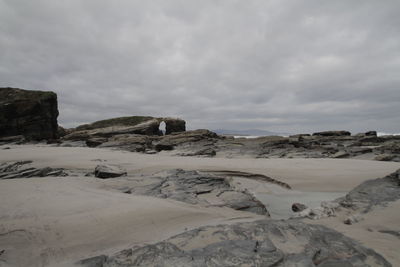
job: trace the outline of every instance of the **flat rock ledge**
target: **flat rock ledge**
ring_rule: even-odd
[[[357,242],[336,231],[323,226],[306,224],[298,220],[279,221],[271,220],[260,220],[262,221],[203,227],[185,232],[158,243],[124,250],[111,256],[103,255],[83,260],[78,263],[82,266],[98,267],[141,266],[156,266],[160,267],[173,266],[177,267],[202,266],[315,266],[325,267],[330,266],[392,266],[383,257],[372,250],[362,246]]]
[[[37,168],[31,165],[32,161],[20,161],[12,162],[6,162],[0,164],[0,179],[6,179],[27,178],[36,177],[59,176],[67,176],[68,174],[61,168],[49,168],[51,167]]]
[[[151,196],[161,198],[167,198],[192,204],[199,204],[205,206],[213,206],[228,207],[237,210],[245,211],[268,216],[270,216],[265,206],[248,191],[239,191],[232,187],[226,177],[198,171],[190,171],[179,169],[175,169],[158,173],[146,178],[147,185],[137,185],[123,189],[123,191],[134,194]]]

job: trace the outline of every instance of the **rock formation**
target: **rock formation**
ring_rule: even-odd
[[[48,167],[42,168],[36,168],[31,165],[32,161],[20,161],[16,162],[6,162],[0,164],[0,179],[9,179],[26,178],[35,177],[58,176],[66,176],[67,174],[63,169],[59,168],[52,168]]]
[[[82,136],[86,135],[90,136],[93,135],[105,137],[109,137],[118,134],[129,134],[152,135],[160,135],[160,131],[159,129],[160,123],[164,121],[166,125],[166,135],[178,132],[182,132],[186,131],[186,123],[184,120],[177,118],[161,117],[157,118],[148,116],[131,116],[129,117],[121,117],[98,121],[90,124],[86,124],[79,126],[72,130],[71,136],[66,136],[66,139],[76,139],[77,136]]]
[[[214,205],[215,206],[225,206],[237,210],[246,211],[269,216],[268,212],[263,204],[248,192],[238,191],[233,188],[225,177],[197,171],[188,171],[178,169],[162,172],[146,178],[147,185],[138,185],[128,188],[124,188],[124,192],[135,194],[151,196],[162,198],[168,198],[192,204],[202,204],[206,206]],[[203,196],[208,196],[210,200],[207,201]]]
[[[260,220],[262,221],[203,227],[185,232],[158,243],[128,249],[111,256],[102,255],[78,262],[84,266],[100,267],[137,266],[267,266],[392,266],[383,257],[372,250],[364,247],[357,242],[336,231],[320,225],[310,225],[297,220],[280,221],[270,220]]]
[[[58,115],[57,100],[57,95],[53,92],[24,90],[15,88],[0,88],[0,137],[23,135],[28,140],[32,140],[53,139],[57,138],[58,127],[57,120]]]

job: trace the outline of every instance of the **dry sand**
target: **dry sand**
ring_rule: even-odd
[[[159,241],[178,233],[203,225],[215,224],[258,219],[262,217],[250,213],[215,207],[203,208],[176,201],[124,194],[103,186],[107,182],[98,178],[79,176],[81,177],[55,177],[0,180],[0,250],[6,250],[0,257],[0,266],[6,266],[2,260],[13,263],[11,266],[53,266],[79,259],[103,253],[111,253],[131,246]],[[236,170],[263,174],[290,184],[298,192],[346,192],[363,181],[384,176],[400,168],[399,163],[358,160],[314,159],[237,159],[215,158],[174,157],[167,154],[149,155],[104,149],[56,147],[33,145],[24,145],[5,150],[0,146],[0,162],[23,160],[33,160],[37,166],[61,167],[68,169],[92,170],[100,162],[117,164],[127,169],[129,175],[147,174],[166,169],[179,168],[187,169]],[[380,243],[373,240],[374,236],[363,232],[369,230],[360,230],[360,234],[352,236],[399,263],[398,258],[391,253],[386,254],[376,248]],[[389,217],[383,209],[379,215],[381,225],[392,222],[394,228],[400,229],[399,218]],[[387,234],[382,247],[400,244],[399,239]],[[348,231],[337,218],[337,222],[330,220],[321,222],[327,224],[338,225],[337,230]],[[260,186],[257,193],[263,193]],[[360,224],[362,229],[368,227]],[[353,229],[359,229],[356,224]],[[389,212],[394,213],[392,207]],[[247,186],[245,181],[242,186]]]
[[[8,150],[0,150],[0,161],[25,160],[33,160],[35,164],[39,166],[60,167],[68,169],[77,169],[93,170],[100,161],[117,164],[127,169],[129,174],[148,174],[167,169],[179,168],[193,170],[235,170],[263,174],[287,183],[294,189],[305,191],[334,192],[347,192],[365,180],[382,177],[400,168],[400,163],[392,162],[382,162],[365,160],[343,159],[286,159],[222,158],[204,158],[171,156],[167,154],[159,154],[151,155],[114,150],[90,148],[59,147],[24,145],[26,146],[15,146]]]

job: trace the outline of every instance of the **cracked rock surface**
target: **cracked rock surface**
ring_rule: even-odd
[[[125,250],[111,256],[102,255],[79,262],[84,266],[100,267],[137,266],[247,266],[391,266],[384,258],[372,250],[364,247],[334,230],[318,225],[310,225],[297,220],[280,221],[270,220],[264,220],[253,222],[203,227],[180,234],[158,243]]]
[[[58,176],[65,176],[67,175],[62,168],[52,168],[48,167],[42,168],[36,168],[31,165],[32,161],[20,161],[16,162],[6,162],[0,164],[0,179],[5,179],[26,178],[35,177]]]
[[[153,182],[145,185],[138,185],[128,189],[124,189],[125,192],[136,194],[152,196],[162,198],[168,198],[192,204],[199,204],[217,206],[226,206],[237,210],[241,210],[269,216],[268,212],[263,204],[247,191],[236,191],[229,183],[225,177],[197,171],[187,171],[179,169],[175,169],[158,173],[150,178]]]

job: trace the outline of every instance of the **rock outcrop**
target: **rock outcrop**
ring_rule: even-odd
[[[363,213],[370,211],[373,207],[379,205],[383,205],[389,202],[395,201],[400,199],[400,169],[395,172],[385,177],[366,181],[356,187],[348,193],[345,197],[338,200],[341,206],[353,209],[354,210],[359,210]]]
[[[124,188],[123,192],[128,192],[134,194],[152,196],[160,198],[168,198],[192,204],[199,204],[207,206],[220,206],[229,207],[236,210],[246,211],[269,216],[268,212],[263,204],[247,191],[239,191],[232,187],[225,177],[197,171],[188,171],[177,169],[175,170],[165,171],[146,178],[147,184]]]
[[[372,250],[364,247],[357,242],[336,231],[320,225],[309,225],[297,220],[280,221],[270,220],[260,220],[262,221],[203,227],[185,232],[158,243],[127,249],[110,256],[103,255],[78,262],[84,266],[98,267],[139,266],[186,266],[311,266],[392,266],[383,257]]]
[[[15,88],[0,88],[0,137],[23,135],[27,140],[57,139],[58,135],[58,127],[57,120],[58,114],[57,99],[57,95],[53,92],[24,90]]]
[[[9,179],[26,178],[35,177],[58,176],[65,176],[67,175],[62,168],[52,168],[48,167],[42,168],[36,168],[31,165],[32,161],[19,161],[17,162],[6,162],[0,164],[0,179]]]
[[[186,131],[186,123],[184,120],[177,118],[158,118],[147,116],[132,116],[128,117],[121,117],[98,121],[92,123],[79,126],[73,130],[70,134],[66,135],[64,139],[69,140],[75,140],[78,138],[84,139],[86,137],[96,136],[109,137],[119,134],[134,134],[154,136],[163,135],[159,128],[161,122],[165,122],[166,126],[166,135],[173,133]]]

